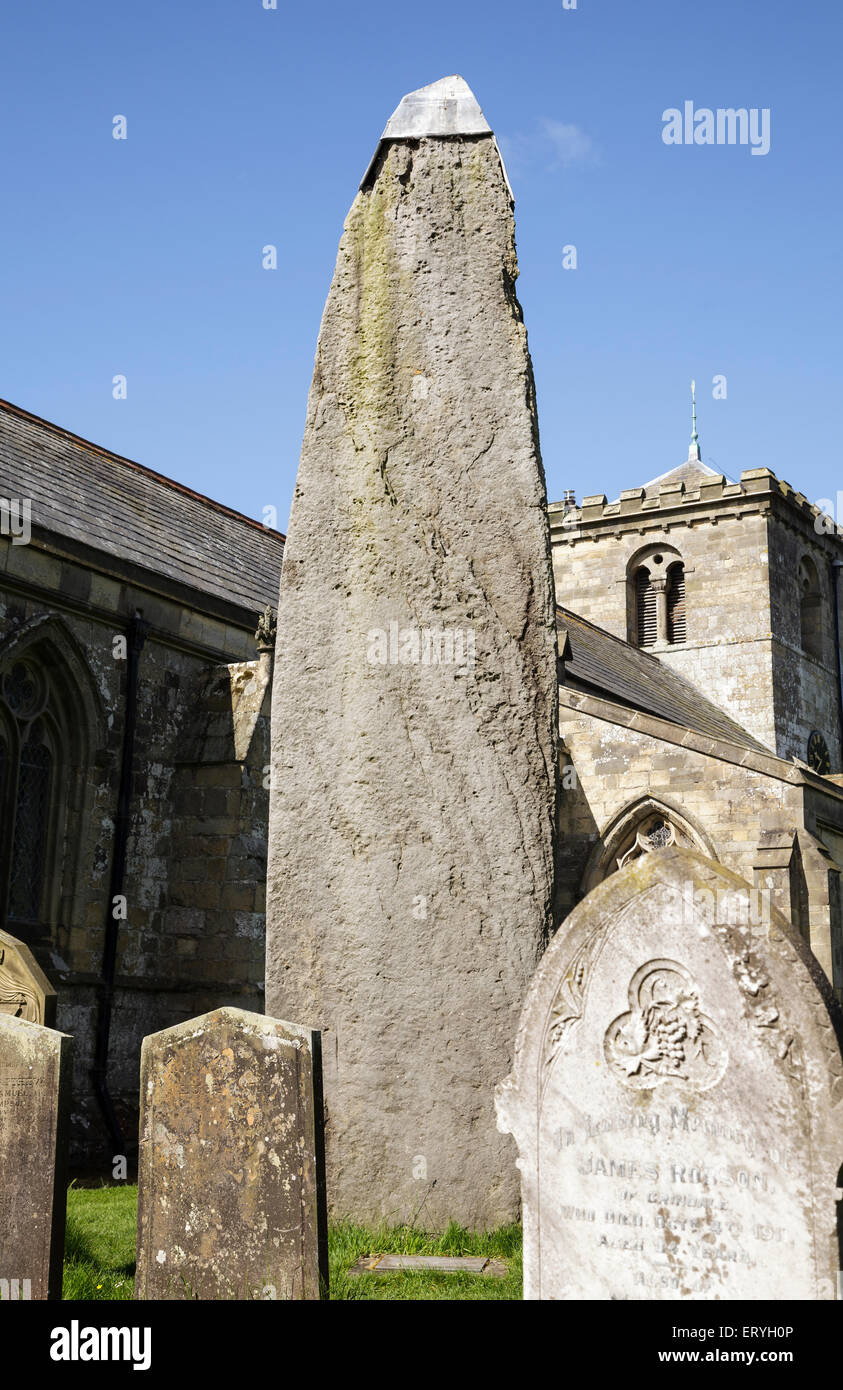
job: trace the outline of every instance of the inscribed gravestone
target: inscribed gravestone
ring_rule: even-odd
[[[518,1141],[524,1206],[526,1299],[834,1299],[838,1254],[835,1190],[843,1155],[843,1080],[837,1008],[821,970],[797,934],[757,891],[712,861],[687,849],[656,850],[603,882],[573,912],[542,961],[524,1006],[512,1075],[497,1088],[498,1123]]]
[[[23,1019],[0,1014],[0,1282],[4,1292],[16,1282],[23,1296],[37,1300],[61,1298],[66,1196],[66,1167],[72,1038]]]
[[[0,1013],[16,1017],[51,1028],[54,1027],[56,1012],[56,992],[26,945],[0,929]]]
[[[327,1285],[319,1035],[291,1024],[231,1008],[223,1008],[144,1039],[141,1063],[141,1113],[136,1297],[142,1299],[319,1299],[321,1275]]]
[[[517,275],[512,198],[493,134],[465,81],[451,76],[406,97],[390,121],[347,219],[322,324],[280,586],[273,706],[267,916],[267,1009],[276,1016],[312,1018],[324,1033],[332,1209],[362,1221],[409,1220],[420,1209],[427,1224],[495,1225],[518,1215],[518,1186],[508,1142],[496,1130],[491,1091],[511,1048],[520,1005],[551,928],[557,722],[556,639],[548,529],[532,370],[515,284]]]

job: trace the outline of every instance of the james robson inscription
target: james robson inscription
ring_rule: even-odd
[[[838,1265],[834,1190],[843,1155],[843,1077],[836,1008],[819,968],[799,938],[773,908],[764,923],[739,910],[749,886],[712,861],[685,849],[666,849],[644,857],[599,885],[574,912],[542,960],[523,1010],[513,1073],[497,1090],[499,1125],[518,1141],[524,1205],[526,1299],[832,1299]],[[717,888],[731,906],[730,921],[718,920]]]

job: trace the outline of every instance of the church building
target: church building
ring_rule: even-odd
[[[0,926],[30,948],[58,994],[57,1027],[76,1036],[73,1112],[73,1160],[99,1167],[136,1145],[138,1066],[142,1036],[226,1003],[262,1012],[273,620],[284,545],[282,534],[6,402],[0,402]],[[803,496],[764,467],[746,470],[734,484],[702,463],[695,431],[687,461],[609,503],[603,494],[549,506],[558,617],[562,764],[555,925],[588,891],[630,858],[673,844],[692,846],[741,875],[794,921],[843,999],[840,875],[843,864],[843,732],[838,585],[843,545]],[[5,990],[0,960],[0,1009],[25,1015],[26,1001]]]
[[[263,1012],[264,924],[272,630],[258,618],[277,596],[284,540],[281,534],[6,402],[0,402],[0,925],[30,948],[58,995],[56,1027],[75,1036],[71,1160],[108,1174],[113,1157],[136,1149],[138,1070],[142,1037],[224,1003]],[[5,978],[0,960],[0,1009],[27,1017],[27,1001]]]
[[[687,461],[609,503],[603,494],[549,507],[559,628],[560,716],[565,755],[573,770],[562,780],[558,886],[558,919],[625,859],[673,842],[695,848],[771,894],[771,900],[799,928],[840,996],[843,988],[840,875],[843,858],[843,719],[838,591],[843,545],[816,507],[766,468],[746,469],[735,484],[703,464],[695,427]]]

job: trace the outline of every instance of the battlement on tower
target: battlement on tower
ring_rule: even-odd
[[[698,472],[689,487],[681,468],[646,486],[623,490],[615,501],[609,502],[604,494],[586,496],[578,507],[562,502],[549,504],[548,509],[553,545],[581,538],[594,526],[594,534],[641,522],[646,529],[662,529],[667,525],[719,519],[725,515],[768,509],[783,502],[794,520],[798,515],[816,534],[843,541],[843,530],[836,527],[834,519],[811,502],[788,482],[778,478],[768,467],[743,470],[738,483],[729,482],[723,474]]]

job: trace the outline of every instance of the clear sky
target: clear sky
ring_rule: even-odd
[[[533,355],[549,495],[619,492],[681,463],[687,452],[689,379],[697,378],[702,457],[733,478],[744,468],[769,466],[815,500],[843,489],[839,452],[841,404],[841,56],[843,16],[840,0],[578,0],[574,10],[557,0],[291,4],[266,0],[11,1],[3,10],[0,91],[2,338],[1,396],[254,516],[273,504],[286,529],[319,323],[346,212],[386,120],[404,93],[454,72],[468,80],[503,147],[515,193],[521,296]],[[756,157],[747,146],[668,146],[662,141],[662,112],[690,101],[698,108],[770,108],[770,152]],[[262,269],[261,250],[277,245],[278,269]],[[112,379],[127,377],[127,399],[113,400]],[[564,269],[563,247],[577,246],[577,269]],[[127,140],[112,138],[116,115],[126,116]],[[726,399],[713,399],[713,378],[726,377]]]

